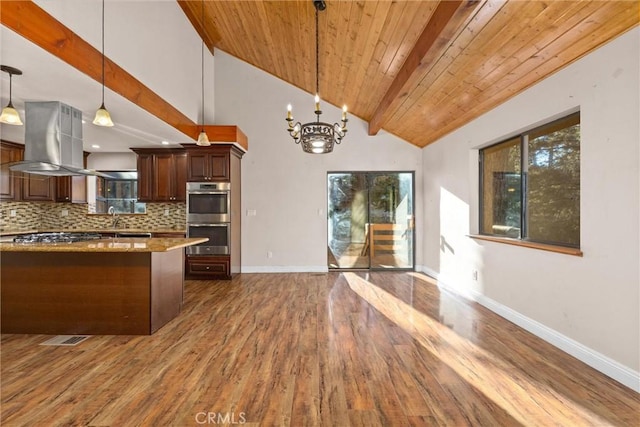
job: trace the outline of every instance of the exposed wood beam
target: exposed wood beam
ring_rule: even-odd
[[[31,1],[2,1],[0,21],[3,25],[97,81],[102,83],[102,53]],[[105,86],[122,96],[186,135],[195,141],[200,131],[200,127],[186,116],[114,62],[105,57]],[[248,151],[248,139],[241,130],[235,126],[226,126],[206,125],[206,129],[211,140],[219,142],[235,142]]]
[[[231,125],[205,125],[204,129],[207,134],[209,140],[214,144],[217,142],[236,143],[246,152],[248,149],[248,137],[243,133],[239,127]],[[202,127],[198,126],[198,134]]]
[[[430,19],[394,80],[380,102],[369,123],[369,135],[376,135],[383,125],[385,116],[393,102],[397,100],[408,81],[420,66],[422,61],[436,43],[450,23],[459,25],[473,9],[479,0],[441,0]],[[466,13],[458,13],[460,11]]]
[[[0,16],[0,20],[3,25],[97,81],[102,82],[101,66],[102,62],[102,53],[96,49],[37,5],[31,1],[11,1],[2,3],[2,10]],[[197,137],[197,127],[194,122],[114,62],[105,57],[105,86],[119,94],[180,131],[193,138]]]

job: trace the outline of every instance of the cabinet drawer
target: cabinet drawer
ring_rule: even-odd
[[[187,257],[186,262],[186,269],[187,277],[204,279],[207,278],[230,278],[230,257]]]
[[[191,263],[191,272],[198,273],[207,272],[219,272],[226,273],[226,263],[222,262],[210,262],[208,263]]]

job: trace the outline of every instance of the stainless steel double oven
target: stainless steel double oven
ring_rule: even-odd
[[[187,214],[187,237],[205,237],[209,239],[206,243],[187,247],[186,251],[187,255],[230,255],[231,227],[230,229],[231,215],[230,192],[231,184],[227,182],[187,182],[187,200],[186,204]]]

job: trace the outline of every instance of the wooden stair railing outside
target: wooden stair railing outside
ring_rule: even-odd
[[[364,257],[370,249],[370,256],[374,257],[377,250],[390,250],[394,251],[401,247],[396,243],[405,239],[404,233],[397,233],[397,231],[404,231],[406,227],[399,224],[387,223],[367,223],[365,226],[365,242],[361,253]]]

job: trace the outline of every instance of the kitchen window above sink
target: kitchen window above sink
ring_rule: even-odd
[[[137,171],[100,171],[109,176],[111,178],[97,177],[88,177],[93,179],[93,184],[89,179],[89,213],[104,214],[108,213],[112,206],[116,214],[142,214],[146,213],[146,204],[142,202],[138,202],[137,185]],[[94,197],[91,196],[93,192]]]

